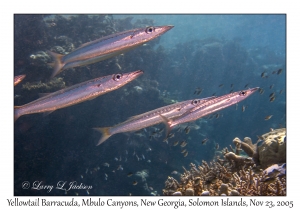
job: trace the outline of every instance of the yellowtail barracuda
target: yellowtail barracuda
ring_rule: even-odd
[[[53,77],[62,71],[66,69],[90,64],[98,62],[112,57],[118,55],[135,48],[145,43],[154,39],[163,34],[175,26],[150,26],[150,27],[134,29],[122,32],[120,32],[107,36],[101,38],[84,44],[78,48],[66,55],[63,55],[48,51],[49,54],[53,57],[54,61],[54,71],[51,77]]]
[[[156,109],[142,114],[130,117],[128,120],[116,125],[112,127],[94,128],[96,130],[102,133],[102,137],[97,144],[97,146],[101,144],[114,134],[126,132],[135,131],[160,123],[164,120],[159,116],[162,115],[168,118],[173,118],[181,115],[189,110],[194,108],[200,104],[208,101],[216,97],[208,97],[208,98],[189,100],[173,104]]]
[[[207,102],[199,104],[199,105],[194,108],[189,110],[180,116],[174,119],[169,119],[165,116],[160,115],[160,116],[165,124],[166,125],[167,135],[168,136],[172,128],[177,125],[180,124],[188,122],[194,121],[202,117],[218,111],[228,107],[232,105],[236,104],[245,99],[255,92],[260,88],[256,87],[251,89],[239,91],[224,95],[207,101]]]
[[[27,75],[17,75],[19,76],[15,76],[14,79],[14,86],[15,86],[21,82],[26,76]]]
[[[67,88],[49,94],[36,100],[22,106],[16,106],[14,110],[14,116],[15,122],[20,116],[29,114],[46,112],[50,113],[58,109],[64,108],[70,106],[89,100],[93,99],[99,96],[109,92],[117,89],[123,86],[132,81],[142,74],[144,73],[141,69],[136,71],[122,74],[114,74],[97,78],[77,84]]]

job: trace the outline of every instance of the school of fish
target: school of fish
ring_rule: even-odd
[[[111,127],[93,128],[102,133],[102,136],[96,145],[100,145],[114,134],[135,131],[161,123],[166,124],[167,137],[163,140],[167,142],[168,138],[172,138],[170,131],[174,126],[188,122],[194,121],[202,117],[221,110],[237,103],[247,98],[259,88],[258,87],[236,92],[230,91],[230,93],[222,96],[215,96],[199,99],[193,99],[175,103],[167,106],[162,107],[134,116],[123,122]],[[59,54],[49,51],[47,51],[52,57],[54,61],[53,65],[54,69],[51,77],[54,77],[62,71],[67,69],[92,64],[115,56],[131,50],[156,38],[173,28],[175,26],[169,25],[164,26],[153,26],[129,30],[112,34],[84,44],[78,48],[66,55]],[[134,72],[114,74],[105,76],[89,80],[52,93],[47,94],[40,98],[24,105],[14,107],[14,116],[15,122],[20,116],[37,113],[50,113],[56,110],[74,105],[97,97],[117,89],[138,78],[143,72],[141,69]],[[25,74],[14,77],[14,86],[19,83],[25,78]],[[200,95],[203,89],[198,87],[194,93]],[[188,142],[182,141],[179,146],[185,147]],[[187,135],[191,129],[188,126],[184,130]],[[185,148],[182,152],[185,158],[188,154]],[[266,77],[264,71],[260,77]],[[180,142],[176,141],[173,145],[175,146]],[[122,170],[121,164],[117,170]],[[272,94],[271,100],[276,99]],[[215,117],[220,118],[218,112]],[[275,73],[280,74],[282,70]],[[105,165],[109,168],[109,163]],[[219,87],[223,87],[222,83]],[[249,84],[244,87],[247,88]]]

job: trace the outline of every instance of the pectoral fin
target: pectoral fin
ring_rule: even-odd
[[[53,111],[48,111],[43,113],[43,115],[44,117],[49,115],[50,114],[56,110],[51,110]]]

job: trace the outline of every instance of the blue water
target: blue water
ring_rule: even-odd
[[[60,90],[57,85],[50,88],[41,87],[29,90],[22,86],[27,83],[47,83],[53,69],[41,61],[32,60],[30,56],[50,49],[55,46],[60,46],[67,50],[71,43],[76,47],[84,43],[100,37],[101,31],[114,32],[107,25],[111,24],[116,32],[149,25],[172,25],[176,27],[154,40],[122,55],[92,65],[66,70],[57,76],[62,78],[67,87],[93,78],[120,72],[127,72],[139,69],[144,70],[144,75],[126,86],[90,101],[56,111],[46,116],[35,114],[20,117],[14,127],[14,195],[146,195],[157,194],[161,195],[168,175],[180,180],[178,175],[171,174],[174,170],[183,173],[183,166],[188,169],[191,162],[197,164],[204,160],[210,162],[215,154],[215,142],[220,145],[220,150],[230,145],[235,137],[249,137],[256,143],[257,136],[266,133],[272,128],[286,127],[286,15],[111,15],[102,23],[92,17],[82,16],[73,21],[64,17],[29,15],[15,15],[15,75],[26,74],[24,81],[15,87],[15,105],[25,104],[38,98],[38,93]],[[167,105],[166,102],[179,101],[210,96],[214,94],[218,96],[252,87],[260,87],[265,90],[263,94],[257,92],[239,104],[217,112],[220,117],[204,118],[190,124],[190,133],[174,130],[175,136],[169,140],[167,145],[163,140],[165,133],[149,138],[153,131],[165,127],[161,124],[133,133],[123,133],[115,135],[96,148],[95,143],[102,135],[91,128],[112,126],[124,121],[130,117]],[[56,186],[58,182],[65,181],[67,189],[71,181],[93,187],[89,190],[71,190],[67,192],[58,189],[48,190],[22,189],[22,184],[26,180],[32,185],[39,182],[43,185],[51,185]],[[176,140],[189,142],[185,148],[172,145]],[[197,88],[204,89],[200,95],[193,94]],[[275,91],[275,100],[270,102],[269,95]],[[180,152],[186,148],[188,152],[187,158]],[[200,143],[205,138],[209,139],[205,146]],[[263,119],[268,115],[274,115],[270,120]],[[282,68],[282,74],[272,73]],[[136,174],[148,174],[144,179]],[[136,86],[140,86],[143,92],[138,92]],[[116,61],[121,66],[121,70],[115,65]],[[260,77],[265,70],[267,77]],[[68,39],[58,39],[65,35]],[[131,178],[126,175],[133,172]],[[133,185],[134,180],[139,183]],[[109,167],[103,166],[108,163]]]

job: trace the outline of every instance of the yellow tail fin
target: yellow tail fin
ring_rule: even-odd
[[[55,76],[61,71],[65,64],[63,63],[62,62],[62,58],[64,55],[59,54],[49,51],[46,52],[50,55],[51,55],[54,60],[54,70],[51,77],[52,79]]]
[[[101,138],[96,145],[97,146],[101,144],[105,141],[111,136],[110,129],[112,127],[105,127],[101,128],[93,128],[93,129],[98,131],[102,133],[102,137]]]

